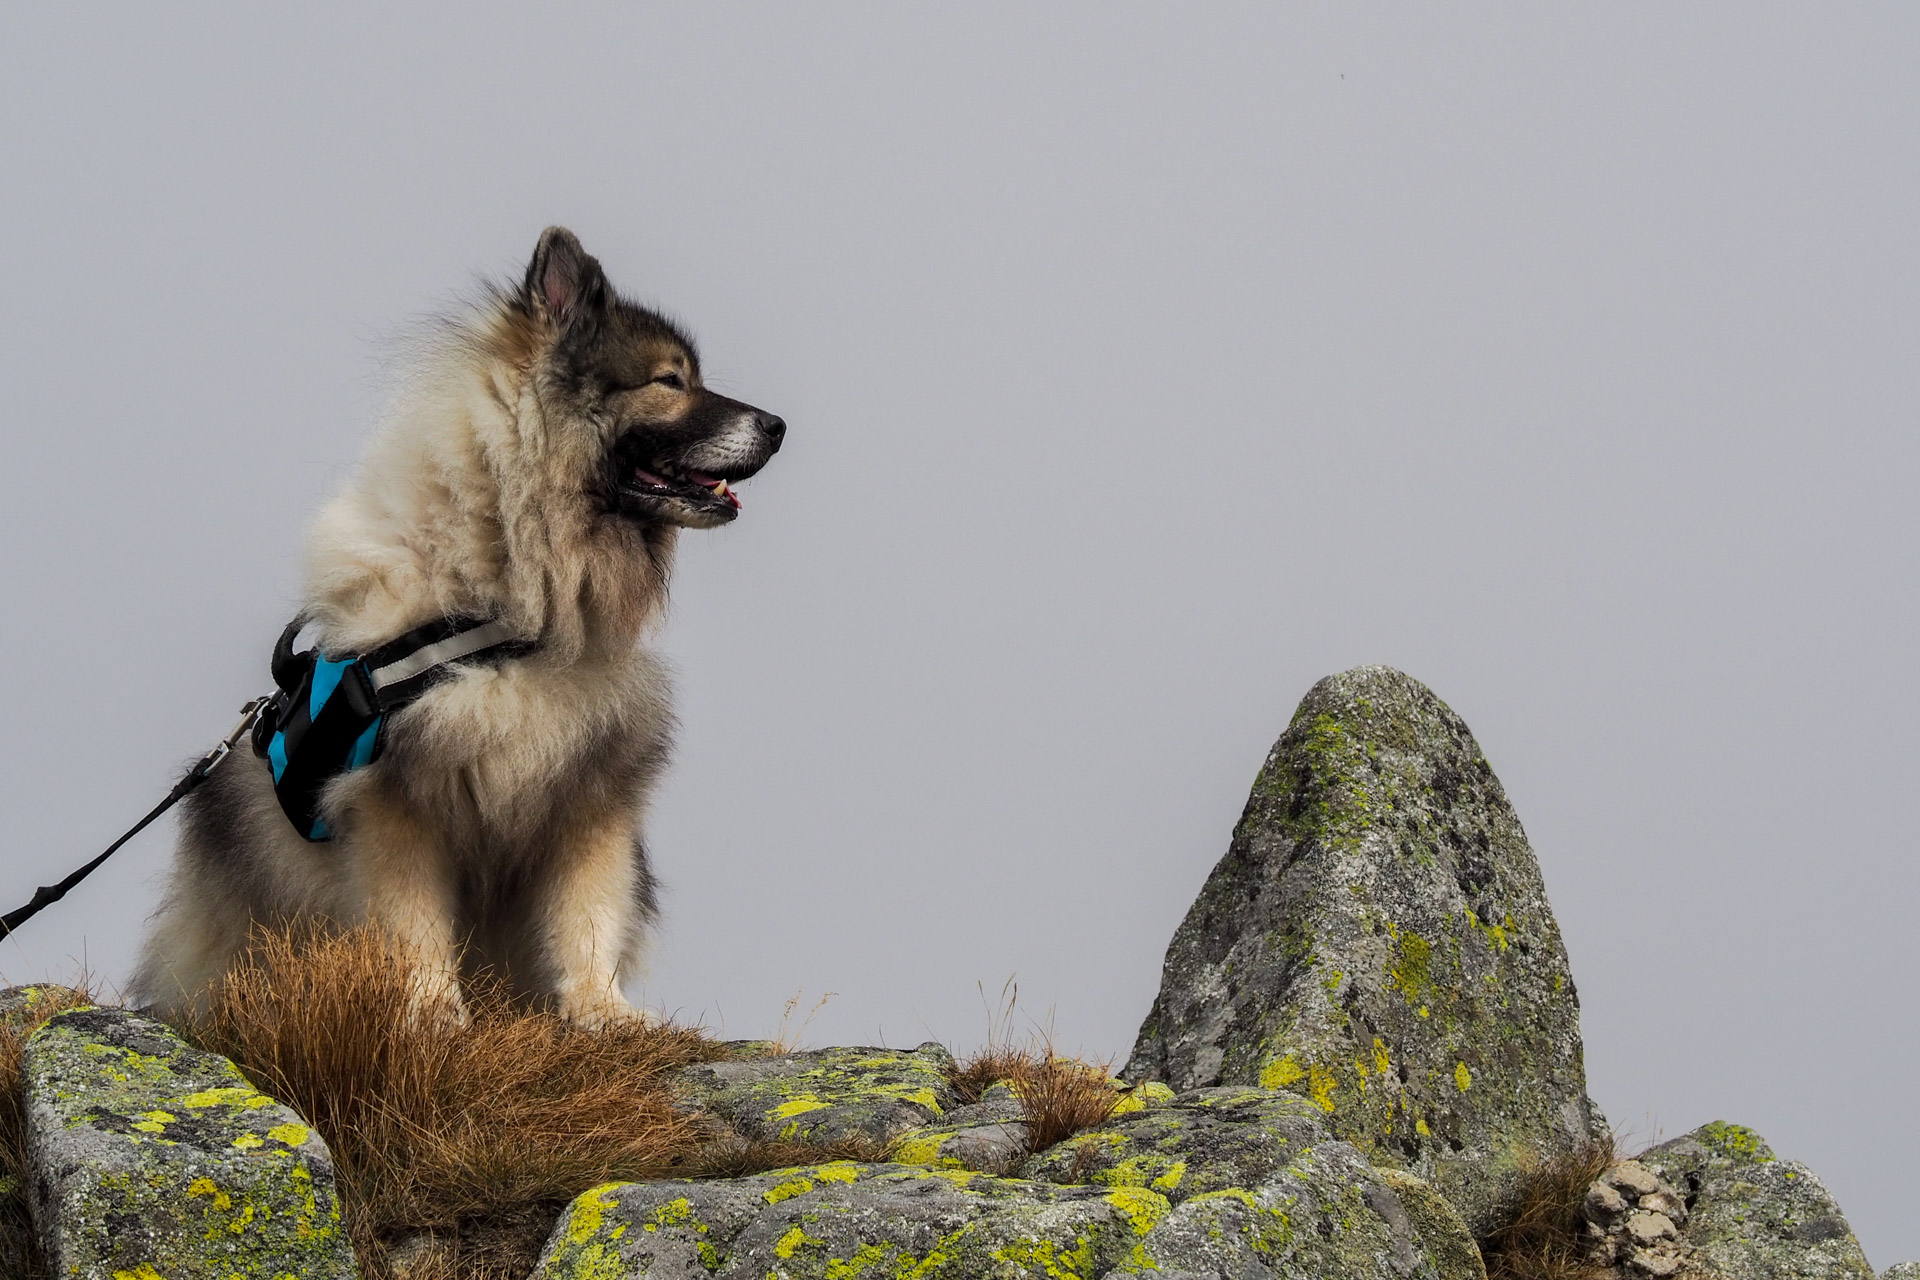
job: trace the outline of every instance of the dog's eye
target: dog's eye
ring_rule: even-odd
[[[663,385],[675,390],[686,390],[685,380],[678,373],[670,372],[657,376],[649,381],[653,384]]]

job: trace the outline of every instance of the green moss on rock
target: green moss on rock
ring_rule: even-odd
[[[1171,941],[1159,993],[1125,1071],[1130,1078],[1164,1080],[1176,1089],[1243,1083],[1297,1094],[1322,1112],[1335,1135],[1353,1142],[1373,1163],[1406,1169],[1441,1188],[1478,1232],[1491,1228],[1513,1173],[1537,1156],[1566,1152],[1605,1131],[1605,1122],[1586,1096],[1577,998],[1536,860],[1504,791],[1466,725],[1424,685],[1388,667],[1364,667],[1325,679],[1311,690],[1260,771],[1230,845]]]
[[[1790,1276],[1805,1280],[1873,1280],[1873,1272],[1837,1203],[1811,1170],[1796,1162],[1778,1159],[1758,1133],[1737,1125],[1714,1121],[1686,1135],[1657,1146],[1638,1159],[1667,1179],[1688,1202],[1689,1211],[1681,1231],[1683,1240],[1695,1250],[1689,1261],[1689,1274],[1711,1275],[1722,1280],[1759,1280]]]
[[[1254,1186],[1277,1174],[1318,1144],[1331,1140],[1322,1111],[1310,1101],[1290,1093],[1231,1086],[1189,1092],[1164,1105],[1116,1119],[1097,1131],[1078,1135],[1032,1157],[1021,1172],[1027,1177],[1066,1184],[1084,1182],[1099,1186],[1151,1188],[1175,1203],[1225,1188]]]
[[[1259,1184],[1218,1188],[1190,1196],[1170,1210],[1145,1234],[1135,1252],[1110,1274],[1116,1276],[1187,1275],[1260,1277],[1264,1280],[1369,1280],[1418,1276],[1447,1280],[1485,1280],[1478,1252],[1457,1216],[1449,1218],[1437,1193],[1405,1173],[1396,1176],[1412,1186],[1404,1189],[1370,1166],[1351,1144],[1329,1139],[1305,1151]],[[1424,1188],[1424,1197],[1413,1194],[1412,1187]],[[1421,1209],[1410,1213],[1409,1199]]]
[[[912,1129],[939,1121],[957,1102],[949,1081],[954,1065],[951,1055],[935,1042],[907,1051],[857,1047],[816,1050],[777,1056],[740,1057],[683,1068],[674,1078],[691,1103],[721,1117],[746,1137],[782,1141],[823,1143],[863,1138],[881,1145]]]
[[[947,1125],[910,1132],[899,1147],[925,1146],[933,1157],[923,1164],[832,1162],[723,1181],[606,1185],[579,1197],[562,1218],[535,1272],[535,1280],[637,1280],[642,1276],[718,1274],[804,1280],[973,1280],[986,1277],[1082,1280],[1146,1273],[1360,1280],[1486,1280],[1472,1240],[1436,1192],[1410,1175],[1373,1170],[1355,1148],[1328,1135],[1323,1112],[1304,1098],[1255,1088],[1229,1086],[1168,1098],[1161,1090],[1141,1094],[1143,1106],[1032,1158],[1022,1178],[992,1176],[938,1161]]]
[[[952,1170],[838,1161],[721,1182],[610,1184],[579,1197],[561,1220],[534,1273],[536,1280],[605,1280],[724,1271],[740,1275],[778,1275],[794,1280],[970,1280],[982,1276],[1096,1280],[1122,1262],[1167,1211],[1166,1199],[1150,1192],[1061,1187]]]
[[[177,1276],[347,1278],[357,1273],[342,1227],[330,1156],[319,1137],[290,1110],[253,1088],[230,1061],[190,1047],[163,1024],[123,1010],[82,1008],[55,1015],[31,1037],[22,1070],[35,1213],[53,1274],[87,1276]]]

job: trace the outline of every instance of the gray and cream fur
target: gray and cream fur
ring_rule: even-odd
[[[484,968],[503,976],[517,996],[590,1025],[635,1015],[623,994],[657,908],[642,829],[649,793],[667,760],[673,723],[666,671],[640,642],[662,613],[678,529],[727,524],[739,510],[730,486],[764,467],[785,434],[781,419],[705,389],[693,343],[665,317],[619,298],[572,234],[554,227],[542,235],[520,287],[494,289],[470,315],[444,326],[353,481],[320,514],[310,534],[304,604],[324,654],[361,653],[422,623],[451,615],[500,617],[534,647],[525,656],[465,668],[389,718],[379,759],[328,784],[321,805],[334,839],[307,843],[277,805],[266,762],[237,750],[186,803],[171,879],[131,987],[135,1000],[175,1016],[196,1005],[244,949],[254,925],[378,925],[411,957],[421,1005],[462,1015],[461,980]]]

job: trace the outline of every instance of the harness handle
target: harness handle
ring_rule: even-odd
[[[293,644],[300,632],[311,619],[303,612],[294,618],[277,640],[272,653],[270,668],[275,685],[290,694],[298,689],[313,661],[313,651],[293,652]]]

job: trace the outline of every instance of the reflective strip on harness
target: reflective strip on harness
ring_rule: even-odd
[[[513,632],[506,622],[495,620],[429,645],[384,666],[369,671],[369,681],[376,694],[382,694],[390,687],[411,679],[441,665],[455,661],[480,651],[513,640]]]

